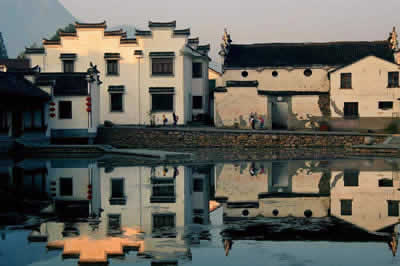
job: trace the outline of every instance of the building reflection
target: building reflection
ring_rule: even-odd
[[[28,238],[32,242],[46,242],[48,249],[61,249],[64,258],[79,258],[79,263],[107,263],[109,257],[118,256],[133,260],[140,258],[151,259],[153,265],[177,265],[178,260],[191,260],[191,246],[200,243],[201,239],[209,239],[208,225],[209,219],[210,181],[214,172],[212,166],[198,166],[194,167],[178,165],[145,166],[102,166],[95,160],[52,159],[44,161],[27,160],[0,171],[11,173],[7,182],[19,187],[27,182],[28,186],[21,187],[31,191],[33,187],[38,187],[38,192],[48,204],[39,211],[49,220],[34,227]],[[124,256],[131,250],[137,251],[137,256]]]
[[[224,249],[227,254],[232,246],[232,240],[250,239],[263,240],[294,240],[343,241],[347,242],[370,241],[386,242],[395,256],[397,249],[400,193],[399,162],[392,160],[362,160],[302,161],[293,161],[261,162],[243,162],[235,164],[216,164],[215,169],[215,191],[216,200],[222,204],[224,209],[223,218],[226,227],[222,234],[224,238]]]

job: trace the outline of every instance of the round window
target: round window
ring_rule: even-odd
[[[278,216],[279,212],[277,209],[274,209],[272,212],[272,213],[274,216]]]
[[[242,71],[241,76],[242,74],[242,77],[246,78],[248,76],[248,72],[246,71]]]
[[[249,215],[249,211],[246,209],[242,211],[242,215],[244,216],[248,216]]]
[[[312,215],[312,211],[308,209],[304,211],[304,216],[308,218],[310,218]]]
[[[272,74],[273,77],[277,77],[278,76],[278,72],[277,71],[273,71]]]
[[[307,69],[304,71],[304,75],[308,77],[310,77],[312,74],[312,70],[311,69]]]

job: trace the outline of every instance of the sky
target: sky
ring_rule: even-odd
[[[191,27],[192,37],[200,37],[201,44],[210,43],[212,48],[210,55],[215,60],[219,60],[217,53],[219,49],[224,28],[227,28],[234,43],[291,42],[348,41],[352,40],[357,41],[363,40],[367,41],[387,39],[394,25],[400,30],[400,0],[266,0],[203,0],[199,1],[179,0],[150,0],[144,1],[128,0],[59,0],[78,20],[85,22],[96,22],[106,20],[109,26],[126,24],[141,28],[146,28],[149,20],[156,21],[168,21],[177,20],[177,28]]]

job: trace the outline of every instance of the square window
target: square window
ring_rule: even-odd
[[[59,186],[60,196],[72,196],[73,194],[73,179],[71,178],[60,178],[59,181]]]
[[[203,104],[202,96],[193,96],[193,109],[202,109],[202,102]]]
[[[153,231],[158,229],[167,228],[175,228],[175,214],[154,214],[153,217]]]
[[[110,93],[110,111],[113,112],[123,112],[123,93]]]
[[[119,73],[119,64],[118,60],[107,60],[107,75],[118,75]]]
[[[173,58],[152,58],[152,75],[173,75]]]
[[[389,101],[383,101],[378,103],[378,108],[382,110],[389,110],[393,109],[393,102]]]
[[[111,179],[111,198],[123,198],[124,196],[124,179],[122,178],[114,178],[116,179]]]
[[[63,60],[63,72],[66,73],[73,73],[74,71],[74,61],[72,60]]]
[[[216,80],[214,79],[210,79],[209,82],[209,87],[210,91],[215,88],[216,88]]]
[[[344,170],[344,186],[352,186],[357,187],[359,184],[359,171],[357,170]]]
[[[388,216],[393,217],[398,217],[399,215],[399,201],[393,201],[389,200],[388,203]]]
[[[201,179],[194,179],[193,184],[193,192],[203,192],[203,180]]]
[[[173,110],[173,94],[151,94],[152,98],[152,111],[168,111],[172,112]]]
[[[391,88],[399,87],[399,72],[388,72],[388,87]]]
[[[344,89],[351,89],[352,87],[352,73],[341,73],[341,88]]]
[[[393,179],[383,178],[384,179],[380,179],[378,182],[379,187],[393,187]]]
[[[344,117],[347,118],[355,118],[359,116],[358,107],[358,102],[345,102],[344,105]]]
[[[193,63],[192,66],[192,77],[195,78],[202,78],[202,63]]]
[[[351,216],[352,214],[352,200],[341,200],[341,215],[344,216]]]
[[[121,215],[119,214],[109,214],[108,217],[107,231],[108,235],[117,235],[122,233],[121,226]]]
[[[59,101],[58,103],[59,115],[59,119],[72,119],[72,101]]]

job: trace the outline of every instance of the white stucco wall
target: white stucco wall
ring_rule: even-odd
[[[330,74],[331,82],[331,89],[330,93],[331,99],[331,113],[333,118],[343,117],[343,112],[344,102],[359,102],[359,113],[360,117],[392,117],[392,114],[400,112],[400,105],[397,99],[400,97],[400,92],[398,88],[388,88],[388,72],[400,71],[400,66],[378,58],[373,56],[369,56],[355,63],[340,69]],[[341,73],[352,73],[352,89],[341,89],[340,79],[341,77]],[[378,107],[378,101],[393,101],[393,110],[380,110]]]
[[[100,107],[99,122],[103,123],[106,119],[118,124],[150,124],[151,96],[149,92],[149,87],[173,87],[175,91],[174,96],[174,110],[179,118],[178,124],[184,124],[191,120],[192,70],[191,72],[192,54],[185,47],[187,43],[188,35],[173,35],[173,28],[151,28],[152,36],[137,36],[137,43],[120,44],[120,36],[104,36],[104,29],[87,28],[77,28],[77,37],[71,36],[61,37],[61,45],[45,45],[45,55],[28,55],[31,61],[31,66],[40,65],[43,72],[62,72],[63,64],[60,58],[60,53],[72,53],[77,54],[74,68],[75,72],[86,72],[91,62],[96,65],[100,73],[100,79],[103,83],[100,87]],[[174,52],[173,76],[152,76],[150,52]],[[107,88],[114,85],[122,85],[126,88],[123,97],[123,112],[110,112],[110,96]],[[105,53],[120,53],[119,68],[119,76],[106,75],[106,61],[103,57]],[[162,117],[164,115],[169,119],[169,124],[173,124],[172,112],[155,112],[154,117],[156,124],[163,124]],[[199,87],[207,89],[207,76],[205,74]],[[143,54],[140,58],[134,54],[134,50],[142,50]],[[208,69],[208,60],[203,59],[205,69]],[[77,123],[74,128],[78,127]]]
[[[249,128],[250,126],[249,121],[250,113],[256,113],[267,118],[267,104],[268,102],[267,97],[258,95],[257,88],[253,87],[234,87],[232,88],[228,88],[228,92],[214,93],[214,101],[215,111],[214,119],[216,127],[226,126],[230,127],[235,125],[236,122],[240,127]]]
[[[388,200],[400,201],[400,193],[398,190],[400,182],[398,178],[398,173],[391,171],[360,171],[358,181],[359,183],[357,187],[344,186],[344,181],[342,177],[331,190],[331,211],[332,215],[336,216],[346,221],[354,224],[369,231],[375,231],[399,222],[399,217],[392,217],[388,216]],[[348,200],[352,200],[352,216],[341,215],[341,199]],[[381,178],[393,179],[393,187],[379,187],[378,183]],[[338,171],[332,171],[332,179],[336,176],[342,176],[344,172]]]
[[[318,91],[325,92],[329,91],[328,69],[320,68],[310,68],[312,71],[312,75],[308,77],[304,75],[305,68],[262,68],[258,69],[241,69],[235,70],[227,69],[222,76],[223,87],[226,81],[232,80],[245,81],[257,80],[259,83],[259,90],[272,90],[276,91],[283,90],[306,91]],[[249,76],[245,77],[242,76],[242,71],[247,71]],[[275,77],[272,76],[272,71],[277,71],[279,76]]]

